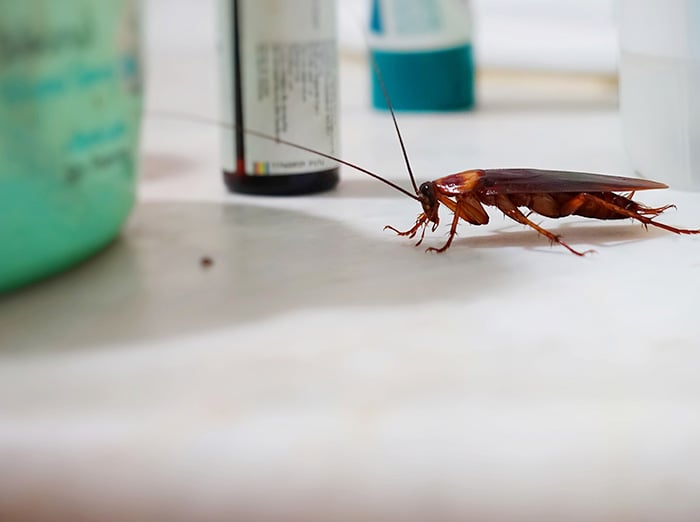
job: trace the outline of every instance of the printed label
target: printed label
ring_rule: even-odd
[[[11,165],[0,169],[0,179],[6,171],[28,178],[40,175],[73,183],[83,178],[114,175],[120,177],[123,170],[134,176],[133,159],[140,107],[141,81],[139,57],[138,3],[134,0],[110,2],[100,9],[91,8],[89,0],[70,0],[59,6],[56,2],[43,1],[31,6],[23,2],[9,2],[0,23],[0,161]],[[114,34],[115,41],[104,34]]]
[[[222,113],[225,121],[333,155],[337,155],[338,141],[337,115],[338,109],[337,60],[334,1],[300,0],[293,2],[282,0],[223,0],[222,17]],[[321,171],[336,168],[336,163],[317,155],[243,133],[242,139],[237,137],[238,129],[223,134],[223,170],[237,172],[243,164],[245,173],[251,175],[283,175]],[[240,89],[241,115],[236,110],[236,99]],[[240,75],[235,74],[238,57]]]

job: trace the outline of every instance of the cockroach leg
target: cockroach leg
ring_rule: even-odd
[[[390,225],[385,225],[384,230],[388,229],[394,231],[397,235],[402,236],[406,236],[410,238],[414,237],[421,226],[424,226],[423,233],[421,239],[425,232],[425,228],[427,225],[427,217],[424,213],[420,213],[418,217],[414,226],[410,229],[406,231],[401,231]]]
[[[427,227],[427,221],[423,223],[423,228],[422,226],[421,234],[419,239],[415,244],[415,246],[419,246],[423,242],[425,235]]]
[[[547,238],[553,243],[556,243],[564,247],[572,253],[578,256],[584,256],[590,253],[595,253],[594,249],[581,252],[576,250],[560,239],[560,237],[545,229],[528,219],[512,202],[507,196],[501,194],[497,196],[495,201],[496,207],[500,209],[505,215],[518,222],[529,226]]]
[[[430,247],[426,249],[426,252],[430,252],[441,253],[445,252],[449,247],[451,244],[454,237],[454,235],[450,233],[450,235],[447,241],[442,247],[438,248],[434,247]]]
[[[453,213],[453,217],[450,229],[448,238],[445,244],[441,248],[431,247],[427,248],[425,252],[432,252],[441,253],[447,250],[450,246],[455,236],[460,217],[462,210],[462,205],[458,199]]]
[[[654,217],[659,215],[665,211],[671,209],[671,208],[676,209],[676,205],[671,204],[660,207],[653,208],[647,207],[643,207],[639,210],[639,214],[646,216]]]
[[[665,210],[675,205],[668,205],[663,207],[648,209],[646,208],[635,211],[627,209],[591,194],[586,193],[581,195],[586,199],[602,207],[639,221],[647,228],[650,225],[678,234],[684,234],[689,235],[696,234],[700,234],[700,229],[684,229],[675,227],[656,221],[644,214],[650,213],[652,216],[656,216]]]

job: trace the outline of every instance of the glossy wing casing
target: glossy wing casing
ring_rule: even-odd
[[[486,195],[505,194],[582,192],[624,192],[668,188],[665,184],[649,180],[582,172],[518,168],[508,169],[489,169],[471,170],[449,175],[434,181],[436,188],[442,193],[452,195],[469,191],[477,191]]]

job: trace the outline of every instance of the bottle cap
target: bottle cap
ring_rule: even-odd
[[[370,51],[379,71],[375,71],[371,61],[372,103],[375,108],[388,109],[387,101],[381,85],[382,79],[393,108],[400,111],[453,111],[471,109],[474,104],[474,65],[471,41],[470,15],[467,3],[431,1],[416,2],[412,0],[397,1],[372,0],[368,33]]]
[[[399,111],[449,111],[466,110],[474,107],[474,66],[471,45],[465,44],[453,48],[419,51],[391,51],[371,50],[387,89],[393,108]],[[375,108],[388,109],[378,75],[372,70],[372,103]]]

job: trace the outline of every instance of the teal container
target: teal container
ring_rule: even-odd
[[[372,51],[376,63],[382,75],[382,79],[390,95],[393,109],[401,111],[456,111],[473,109],[475,102],[475,69],[471,44],[463,44],[451,48],[423,51],[382,51],[378,50]],[[378,109],[389,109],[376,71],[372,71],[372,105]]]
[[[0,0],[0,293],[69,267],[104,247],[118,234],[135,200],[139,127],[142,99],[141,75],[139,57],[139,2],[134,0]]]
[[[385,87],[393,108],[398,111],[457,111],[473,109],[475,102],[475,68],[472,44],[471,10],[468,2],[460,0],[372,0],[370,10],[368,40],[372,59],[377,67],[371,66],[371,93],[372,105],[378,109],[387,109],[388,105],[383,87]]]

